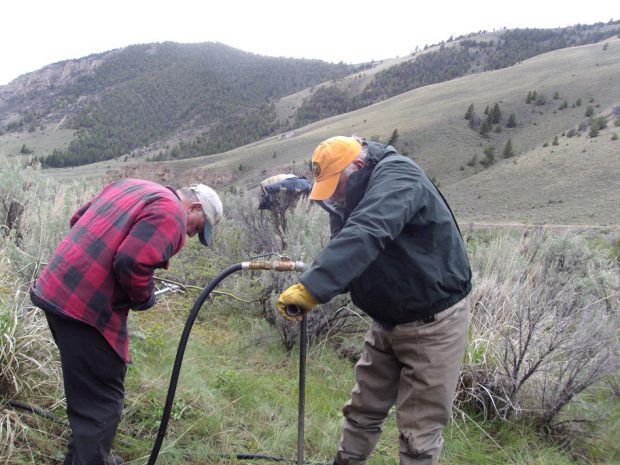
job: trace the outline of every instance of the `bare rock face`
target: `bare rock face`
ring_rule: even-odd
[[[84,77],[90,75],[112,55],[119,51],[111,51],[82,58],[54,63],[37,70],[18,77],[8,84],[0,87],[0,128],[12,122],[17,122],[28,114],[33,115],[39,113],[37,124],[42,123],[58,122],[72,115],[86,101],[93,98],[97,98],[97,95],[74,95],[70,98],[65,97],[61,99],[64,104],[54,107],[50,103],[62,95],[68,87],[74,84]]]
[[[34,93],[48,90],[55,87],[62,87],[76,82],[81,76],[91,73],[106,60],[106,54],[100,54],[74,60],[70,60],[54,63],[46,66],[36,71],[28,73],[18,77],[8,84],[4,86],[0,86],[0,100],[8,100],[14,95],[26,93]]]

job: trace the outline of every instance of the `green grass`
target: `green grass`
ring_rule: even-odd
[[[189,341],[167,434],[158,464],[227,463],[227,459],[214,457],[218,454],[255,453],[295,459],[297,436],[298,352],[285,353],[274,330],[251,308],[245,307],[225,297],[217,297],[214,302],[205,304],[203,319],[195,324]],[[149,455],[156,434],[164,402],[171,369],[184,320],[194,295],[172,301],[164,299],[152,312],[132,314],[132,328],[142,328],[132,339],[134,362],[127,375],[127,407],[117,435],[116,448],[128,461]],[[540,435],[529,425],[480,421],[461,412],[445,431],[446,445],[440,463],[465,465],[540,464],[570,465],[575,463],[561,448]],[[354,383],[353,364],[338,358],[327,345],[309,349],[307,367],[305,434],[305,456],[308,460],[331,463],[340,433],[342,408]],[[373,465],[393,464],[398,462],[398,436],[393,412],[386,422],[384,433],[369,463]],[[582,463],[612,464],[619,455],[613,448],[613,431],[618,431],[619,414],[598,439],[590,443],[590,460]]]
[[[50,124],[42,130],[38,129],[33,132],[11,133],[5,134],[0,136],[0,154],[4,154],[10,156],[19,156],[24,143],[28,149],[32,150],[32,156],[44,157],[51,154],[54,149],[65,149],[76,131],[69,129],[56,128],[56,124]]]
[[[295,459],[297,439],[298,352],[296,348],[289,354],[283,349],[276,331],[265,322],[259,309],[222,295],[205,304],[189,339],[170,421],[158,464],[222,464],[232,462],[219,454],[254,453]],[[131,313],[130,322],[133,363],[127,373],[125,411],[113,446],[129,463],[143,464],[149,455],[157,433],[180,335],[197,291],[182,295],[165,295],[151,311]],[[577,448],[578,455],[572,456],[526,423],[485,422],[472,413],[458,412],[445,432],[446,443],[440,465],[532,465],[617,464],[620,456],[617,434],[620,429],[620,399],[611,400],[602,390],[592,394],[589,403],[594,400],[611,412],[594,436],[583,437]],[[335,452],[342,422],[341,410],[354,384],[353,364],[338,357],[327,343],[309,348],[307,364],[305,435],[305,458],[316,462],[330,463]],[[68,430],[43,419],[23,413],[21,421],[28,424],[27,430],[29,449],[24,448],[12,458],[12,464],[53,463],[62,457]],[[384,433],[368,464],[373,465],[392,465],[398,462],[398,436],[393,411],[386,421]],[[53,411],[58,417],[65,418],[61,404]],[[242,298],[250,290],[241,288],[235,292]],[[227,280],[221,288],[229,289]]]
[[[213,457],[220,453],[247,452],[294,458],[296,454],[297,422],[298,353],[295,348],[289,355],[282,346],[278,332],[266,323],[258,304],[247,304],[221,294],[205,305],[195,324],[189,341],[166,439],[158,464],[230,463],[228,459]],[[617,392],[619,378],[615,376],[616,393],[601,389],[585,393],[572,408],[577,409],[581,403],[595,405],[599,413],[606,413],[598,429],[589,435],[577,436],[571,454],[526,423],[485,422],[472,413],[457,412],[455,420],[445,432],[446,446],[440,464],[559,464],[620,464],[620,399]],[[156,307],[146,312],[132,312],[130,318],[133,362],[127,374],[125,410],[114,445],[127,461],[143,465],[151,449],[157,432],[178,343],[189,310],[198,292],[192,289],[187,295],[164,295]],[[309,350],[308,358],[305,450],[307,459],[328,463],[334,456],[342,422],[341,410],[354,384],[353,364],[339,358],[329,344],[324,343]],[[220,226],[222,233],[214,248],[204,249],[193,238],[174,260],[165,275],[177,281],[202,287],[220,270],[247,257],[249,246],[235,235],[237,226],[229,214]],[[0,442],[6,438],[2,425],[10,425],[19,435],[16,442],[18,449],[9,463],[22,464],[50,464],[62,457],[68,432],[64,427],[32,415],[3,408],[0,412]],[[26,385],[42,376],[47,382],[43,389],[21,389],[19,400],[31,402],[64,418],[60,380],[42,371],[55,363],[58,376],[56,350],[47,332],[32,339],[52,352],[22,365],[34,367],[21,381]],[[55,243],[66,228],[66,216],[79,204],[77,195],[64,186],[53,197],[65,206],[50,207],[49,200],[41,201],[28,217],[30,223],[47,211],[51,223],[41,227],[45,234],[27,233],[40,241]],[[26,283],[18,283],[20,267],[32,260],[30,255],[19,254],[15,260],[0,246],[0,310],[25,310],[17,302],[18,288],[27,288]],[[369,465],[395,464],[398,460],[398,437],[394,417],[390,414],[380,441]],[[259,291],[256,276],[239,273],[225,280],[219,288],[249,301],[255,300]],[[472,256],[485,252],[483,248],[507,232],[490,229],[470,231],[463,227]],[[617,241],[613,227],[587,238],[588,245],[617,257]],[[318,243],[315,232],[300,221],[297,225],[306,232],[302,239]],[[505,243],[520,237],[520,231],[509,231]],[[78,190],[86,197],[91,196],[85,186]],[[5,441],[0,443],[0,458],[4,454]],[[296,244],[291,253],[302,254]],[[312,227],[320,227],[319,221],[312,221]]]

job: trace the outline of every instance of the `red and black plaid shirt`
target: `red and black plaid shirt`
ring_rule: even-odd
[[[97,328],[124,361],[130,362],[127,317],[129,308],[144,309],[155,303],[153,276],[155,268],[167,268],[169,258],[181,250],[186,238],[186,212],[175,192],[171,189],[152,182],[134,179],[123,179],[107,186],[96,196],[77,210],[70,219],[71,229],[61,242],[30,292],[34,304],[48,311],[84,322]]]

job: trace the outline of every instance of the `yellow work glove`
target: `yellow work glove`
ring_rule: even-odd
[[[284,317],[291,321],[301,321],[302,317],[314,308],[319,303],[310,293],[303,284],[298,283],[291,286],[283,292],[282,292],[277,301],[277,307],[280,314]],[[296,313],[287,312],[287,306],[296,306],[300,312]]]

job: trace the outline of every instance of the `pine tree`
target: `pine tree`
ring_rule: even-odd
[[[511,138],[509,138],[503,150],[503,155],[502,153],[503,158],[509,158],[513,156],[514,156],[514,152],[512,144]]]
[[[394,145],[397,141],[399,137],[399,134],[397,129],[394,129],[394,130],[389,140],[388,141],[387,145]]]
[[[557,146],[559,145],[558,136],[556,135],[553,140],[552,143],[553,146]]]
[[[468,108],[465,114],[464,119],[469,120],[473,117],[474,113],[474,106],[472,102]]]
[[[495,151],[495,147],[493,146],[487,146],[484,151],[485,157],[479,162],[485,167],[492,166],[495,162],[495,157],[494,153]]]
[[[490,119],[492,124],[496,124],[500,123],[502,115],[501,116],[501,111],[498,103],[495,103],[493,107],[489,116],[489,120]]]
[[[516,127],[517,124],[516,119],[515,113],[511,113],[506,124],[507,127],[510,128]]]
[[[490,130],[490,125],[487,117],[481,124],[479,134],[483,137],[488,137]]]

